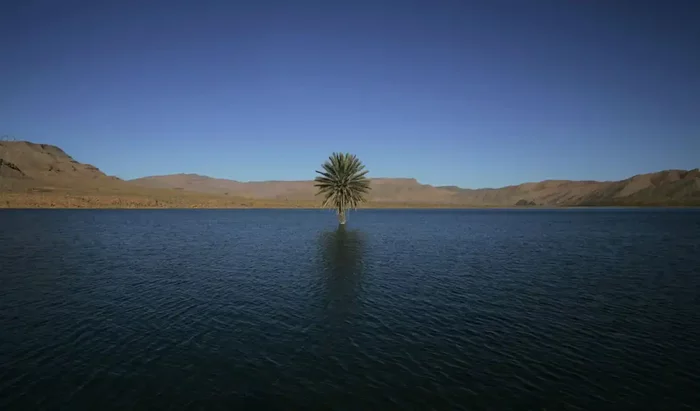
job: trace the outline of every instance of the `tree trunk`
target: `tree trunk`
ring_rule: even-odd
[[[339,224],[344,225],[346,222],[346,211],[343,209],[339,209],[338,212],[338,218]]]

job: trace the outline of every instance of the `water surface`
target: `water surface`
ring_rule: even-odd
[[[347,229],[337,230],[333,213],[315,210],[0,211],[0,409],[232,409],[236,407],[299,409],[549,409],[671,409],[700,409],[700,210],[576,210],[370,210],[351,213]]]

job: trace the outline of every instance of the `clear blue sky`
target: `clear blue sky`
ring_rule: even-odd
[[[27,140],[58,145],[80,161],[92,163],[108,173],[124,178],[184,172],[241,180],[308,179],[332,151],[356,152],[374,176],[414,177],[423,183],[469,187],[497,186],[546,179],[619,179],[638,173],[700,166],[700,1],[578,0],[387,1],[375,0],[135,1],[5,0],[0,3],[0,133]]]

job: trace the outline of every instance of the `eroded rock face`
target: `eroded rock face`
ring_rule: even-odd
[[[26,176],[24,172],[15,164],[11,162],[7,161],[0,157],[0,177],[5,178],[25,178]]]
[[[98,177],[107,177],[104,173],[92,165],[80,163],[67,154],[61,149],[52,145],[42,144],[38,144],[22,141],[4,141],[0,143],[0,158],[3,159],[3,163],[9,163],[13,165],[15,170],[20,170],[25,177],[37,178],[52,177],[64,177],[64,176],[93,178]]]

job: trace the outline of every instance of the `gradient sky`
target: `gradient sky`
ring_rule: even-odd
[[[700,1],[584,0],[383,1],[379,0],[132,1],[8,0],[0,1],[0,132],[25,140],[58,145],[74,157],[123,178],[184,172],[241,180],[308,179],[333,150],[357,153],[374,176],[414,177],[425,184],[491,187],[547,179],[621,179],[637,173],[700,166]]]

